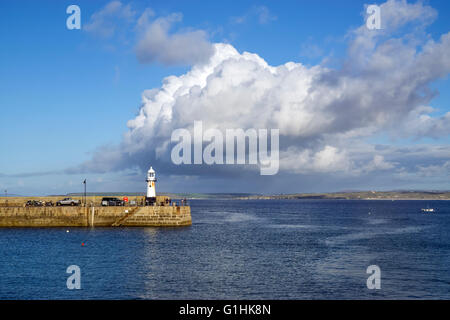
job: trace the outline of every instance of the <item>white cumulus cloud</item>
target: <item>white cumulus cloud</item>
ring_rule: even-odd
[[[428,105],[435,94],[429,89],[431,83],[446,76],[450,71],[450,33],[443,34],[438,40],[432,40],[419,32],[416,37],[408,32],[394,35],[407,25],[422,29],[434,19],[435,11],[428,6],[391,0],[382,5],[384,26],[392,29],[368,34],[369,30],[359,28],[349,35],[348,54],[341,68],[329,68],[322,65],[308,67],[299,62],[288,62],[274,67],[255,53],[239,52],[231,45],[222,43],[210,44],[201,30],[170,34],[170,27],[182,18],[176,14],[145,23],[143,36],[137,44],[136,51],[141,62],[160,61],[164,63],[193,63],[192,68],[185,74],[165,78],[160,88],[147,89],[142,96],[142,105],[137,116],[128,121],[129,130],[118,147],[99,149],[92,160],[73,170],[92,171],[121,170],[136,166],[144,169],[152,162],[167,173],[182,174],[198,174],[221,169],[198,166],[185,167],[181,170],[170,162],[170,138],[173,130],[180,128],[192,129],[195,120],[202,120],[205,128],[216,128],[223,131],[233,128],[263,128],[280,130],[280,170],[297,174],[310,173],[332,173],[359,175],[378,171],[401,170],[416,170],[430,164],[417,149],[412,149],[377,148],[364,140],[380,133],[411,136],[445,136],[449,134],[449,114],[437,118],[430,115],[431,110]],[[445,162],[441,152],[432,154],[436,166]],[[234,170],[246,170],[248,167],[236,166]],[[407,131],[413,125],[417,134]],[[443,146],[443,153],[447,152],[449,146]],[[196,48],[189,45],[192,41]]]

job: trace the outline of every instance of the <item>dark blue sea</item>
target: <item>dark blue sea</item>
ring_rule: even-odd
[[[450,201],[362,201],[340,200],[198,200],[191,201],[193,226],[180,228],[94,228],[0,229],[0,299],[450,299]],[[78,265],[81,271],[81,290],[69,290],[65,284],[69,275],[66,270],[69,265]],[[381,289],[368,290],[366,283],[369,276],[366,272],[369,265],[378,265],[381,271]],[[430,214],[421,213],[421,208],[434,207],[437,212]]]

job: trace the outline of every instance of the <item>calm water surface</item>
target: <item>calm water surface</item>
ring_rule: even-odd
[[[450,299],[450,201],[415,201],[271,200],[241,201],[199,200],[191,202],[193,223],[192,227],[163,229],[153,228],[69,228],[41,229],[0,229],[0,299],[337,299],[415,299]],[[68,290],[66,286],[67,275],[66,270],[69,265],[78,265],[81,269],[81,290]],[[373,263],[381,268],[381,290],[368,290],[366,268]],[[433,214],[421,213],[420,208],[434,207],[438,211]]]

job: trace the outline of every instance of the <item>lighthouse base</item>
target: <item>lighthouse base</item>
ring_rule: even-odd
[[[145,197],[145,202],[146,206],[152,206],[156,204],[156,197]]]

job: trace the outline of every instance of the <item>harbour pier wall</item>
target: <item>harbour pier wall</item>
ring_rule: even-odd
[[[192,224],[190,206],[179,206],[172,205],[168,206],[122,206],[115,207],[109,206],[105,207],[99,206],[83,207],[79,206],[71,207],[32,207],[16,206],[0,207],[0,227],[171,227],[188,226]]]

